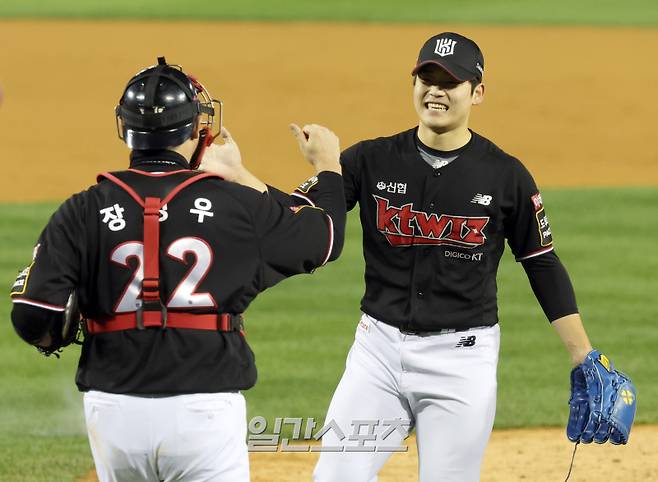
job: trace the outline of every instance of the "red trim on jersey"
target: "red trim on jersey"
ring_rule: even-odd
[[[333,249],[334,239],[334,232],[333,221],[331,217],[332,216],[326,215],[329,221],[329,246],[327,254],[324,260],[321,265],[322,266],[323,266],[328,262],[331,255]]]
[[[105,178],[113,182],[123,188],[140,206],[144,207],[144,201],[136,192],[132,187],[109,172],[98,174],[97,181],[101,181],[104,177]]]
[[[25,304],[45,309],[55,311],[61,312],[65,311],[65,307],[63,306],[54,305],[33,300],[25,298],[12,298],[11,299],[13,303]]]
[[[543,249],[538,250],[527,255],[523,257],[517,258],[516,261],[521,261],[529,259],[549,252],[553,250],[554,248],[552,245],[548,247]]]
[[[138,174],[143,175],[150,177],[160,177],[172,175],[177,174],[181,172],[188,171],[185,169],[181,169],[173,171],[163,172],[151,172],[143,171],[131,168],[129,168],[128,171]]]
[[[213,331],[231,331],[230,320],[231,314],[197,314],[178,312],[169,312],[167,315],[167,328],[189,329],[193,329]],[[108,333],[113,332],[133,329],[137,329],[137,317],[135,312],[119,314],[111,318],[103,320],[87,320],[87,329],[90,334]],[[158,324],[149,324],[145,316],[144,321],[144,327],[153,326],[161,326]],[[148,313],[144,311],[144,316]]]

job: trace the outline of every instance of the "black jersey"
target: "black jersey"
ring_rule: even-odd
[[[202,179],[184,188],[159,211],[159,287],[162,303],[170,313],[243,313],[257,294],[289,276],[311,271],[339,255],[344,231],[344,197],[341,176],[324,171],[318,177],[315,200],[318,207],[292,210],[276,201],[271,195],[216,178]],[[107,179],[64,202],[51,219],[38,240],[32,265],[23,273],[12,290],[15,314],[23,308],[61,311],[71,290],[77,289],[82,315],[88,319],[101,320],[136,311],[140,305],[141,285],[144,274],[144,210],[128,192]],[[242,333],[188,329],[147,328],[95,334],[85,338],[76,381],[82,391],[93,389],[114,393],[161,394],[216,392],[250,388],[256,381],[254,357]],[[185,161],[174,153],[166,152],[133,160],[133,170],[116,174],[126,180],[142,195],[158,195],[196,174],[180,167]]]
[[[408,331],[432,331],[492,325],[498,322],[496,274],[506,238],[518,262],[553,250],[551,232],[540,195],[531,176],[520,161],[504,152],[488,140],[475,133],[455,161],[436,170],[420,157],[416,144],[417,127],[393,136],[360,142],[344,151],[341,158],[348,210],[359,204],[363,235],[366,291],[361,306],[363,311],[387,323]]]

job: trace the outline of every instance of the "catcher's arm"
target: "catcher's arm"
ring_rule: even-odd
[[[248,170],[243,164],[239,148],[229,131],[223,126],[219,135],[224,143],[220,145],[214,144],[208,145],[198,169],[217,174],[221,176],[226,180],[243,185],[264,193],[268,190],[267,185],[261,181]]]
[[[40,353],[46,356],[54,355],[59,358],[59,353],[64,348],[72,343],[81,344],[81,328],[82,320],[77,301],[77,296],[74,291],[69,297],[63,313],[23,304],[15,304],[12,311],[12,322],[17,333],[23,340],[37,348]]]

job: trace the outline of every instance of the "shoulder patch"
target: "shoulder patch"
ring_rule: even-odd
[[[313,176],[296,188],[296,191],[306,194],[310,191],[309,190],[319,182],[319,180],[317,176]]]
[[[541,247],[546,247],[552,244],[552,234],[547,215],[544,209],[542,195],[538,192],[530,197],[532,203],[533,203]]]
[[[32,263],[27,267],[20,272],[17,277],[10,291],[10,296],[23,295],[26,291],[30,273],[36,259],[41,244],[39,243],[33,248],[33,252]]]
[[[541,246],[544,247],[551,245],[553,243],[551,229],[549,223],[548,218],[543,207],[535,213]]]
[[[26,291],[30,273],[33,263],[21,271],[18,275],[10,291],[10,296],[23,295]]]

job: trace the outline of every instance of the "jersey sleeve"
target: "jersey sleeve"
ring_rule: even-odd
[[[265,287],[271,286],[281,280],[292,275],[311,271],[338,257],[342,249],[344,239],[345,219],[344,195],[341,176],[334,173],[322,173],[318,176],[321,195],[313,195],[315,205],[289,206],[277,200],[275,196],[264,194],[253,211],[257,233],[260,239],[263,268],[263,278]]]
[[[342,173],[345,193],[346,207],[348,211],[352,210],[358,201],[360,196],[360,168],[359,153],[361,144],[359,143],[350,147],[342,152],[340,160],[342,168]]]
[[[11,289],[10,295],[14,304],[27,304],[55,311],[62,311],[71,292],[78,283],[80,278],[82,252],[85,236],[82,232],[84,222],[81,216],[81,196],[77,195],[70,198],[58,208],[51,218],[39,237],[33,252],[33,259],[30,265],[21,272]]]
[[[80,277],[82,249],[85,237],[81,231],[84,224],[80,214],[81,195],[76,195],[60,206],[43,230],[33,251],[33,258],[31,264],[20,272],[10,291],[13,307],[11,317],[17,333],[27,342],[34,343],[44,335],[56,321],[61,320],[69,296],[79,281]]]
[[[346,211],[343,180],[341,175],[328,171],[324,171],[310,178],[300,185],[289,195],[268,185],[268,195],[284,206],[294,210],[304,207],[311,207],[323,209],[329,218],[334,235],[333,246],[328,261],[336,260],[342,250],[344,237],[346,219],[344,214]]]
[[[355,144],[341,153],[340,161],[342,169],[342,175],[344,198],[347,211],[352,210],[358,201],[360,194],[359,166],[358,153],[360,150],[360,144]],[[283,204],[289,206],[300,206],[305,205],[314,206],[318,205],[315,199],[315,195],[323,193],[319,191],[318,180],[324,175],[331,175],[331,173],[320,173],[320,175],[311,177],[299,186],[289,195],[273,187],[268,185],[268,190],[271,196]]]
[[[504,224],[505,234],[511,249],[517,261],[521,261],[553,251],[553,242],[551,230],[541,195],[532,176],[518,160],[512,172],[509,187],[510,210],[505,217]]]
[[[273,199],[277,201],[287,207],[297,206],[299,205],[308,204],[305,200],[303,203],[299,197],[294,197],[290,194],[282,191],[277,188],[267,184],[268,190],[268,195]]]
[[[335,245],[333,251],[334,256],[330,257],[330,260],[334,260],[342,249],[342,241],[344,237],[346,204],[344,193],[344,186],[342,176],[334,172],[324,171],[314,176],[294,190],[291,197],[299,199],[303,201],[300,205],[306,205],[322,209],[328,215],[332,222],[334,233],[334,241]]]

